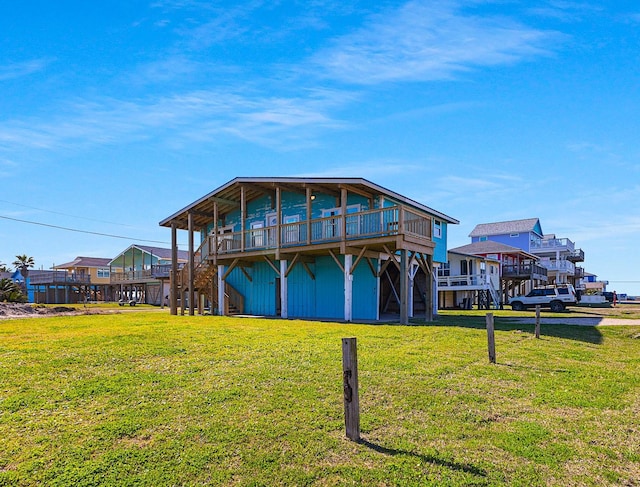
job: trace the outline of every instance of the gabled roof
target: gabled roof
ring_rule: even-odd
[[[203,228],[213,219],[214,202],[218,203],[218,211],[222,215],[240,207],[241,201],[241,188],[244,187],[246,201],[250,201],[265,193],[272,194],[277,186],[287,191],[304,193],[306,188],[338,195],[343,188],[353,192],[371,197],[382,195],[428,213],[448,223],[458,224],[459,221],[427,206],[382,187],[362,178],[307,178],[277,177],[239,177],[230,181],[170,216],[159,222],[160,226],[170,227],[174,221],[179,229],[188,229],[188,214],[192,212],[195,229]]]
[[[71,262],[54,266],[54,269],[65,269],[82,267],[91,268],[104,267],[108,267],[111,260],[110,258],[86,257],[78,256]]]
[[[469,235],[469,237],[475,237],[516,233],[524,233],[534,231],[538,233],[536,228],[540,228],[539,218],[531,218],[529,219],[525,219],[490,223],[478,224]]]
[[[496,261],[497,263],[497,259],[485,257],[485,256],[477,254],[467,252],[463,252],[458,250],[448,250],[447,253],[450,254],[454,254],[462,256],[471,257],[478,259],[490,261]]]
[[[475,255],[480,254],[520,254],[533,259],[538,260],[538,257],[519,248],[508,245],[498,242],[487,240],[488,241],[476,242],[448,250],[451,252],[463,253]]]
[[[115,261],[129,250],[133,248],[140,250],[145,253],[152,255],[160,259],[169,260],[171,259],[171,249],[149,246],[143,245],[133,244],[113,258],[114,259],[109,260],[108,265],[112,264]],[[188,251],[178,250],[178,262],[187,262],[189,257],[188,255]]]

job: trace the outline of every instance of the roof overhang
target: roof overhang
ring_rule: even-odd
[[[220,216],[240,207],[242,190],[244,188],[245,201],[250,201],[264,194],[275,195],[276,188],[286,191],[298,192],[304,195],[309,187],[312,191],[339,196],[342,189],[371,198],[381,195],[428,213],[437,218],[449,223],[458,225],[459,221],[429,207],[362,178],[319,178],[261,177],[238,177],[228,182],[177,212],[159,222],[159,226],[170,227],[174,222],[178,229],[188,229],[188,215],[192,215],[195,229],[203,228],[213,220],[215,203]]]

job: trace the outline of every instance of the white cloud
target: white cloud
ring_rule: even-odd
[[[102,99],[94,101],[76,101],[67,107],[64,114],[59,114],[47,120],[33,118],[0,122],[0,150],[17,151],[28,149],[76,149],[80,146],[120,144],[142,139],[203,140],[238,138],[273,147],[282,147],[287,140],[312,138],[319,131],[340,126],[340,122],[333,119],[329,113],[331,108],[344,102],[348,94],[327,90],[308,91],[302,96],[282,97],[266,96],[261,93],[235,92],[220,90],[201,90],[152,99],[129,101]]]
[[[19,62],[6,65],[0,67],[0,81],[14,79],[30,75],[42,70],[50,63],[50,59],[35,59],[27,61]]]
[[[482,17],[462,13],[458,2],[439,2],[411,1],[395,11],[385,12],[372,17],[359,31],[337,39],[332,46],[318,53],[313,59],[314,64],[322,66],[329,77],[356,84],[371,84],[389,81],[421,81],[447,79],[478,66],[488,66],[512,63],[524,58],[548,53],[549,42],[558,40],[559,34],[530,28],[515,21],[502,17]]]

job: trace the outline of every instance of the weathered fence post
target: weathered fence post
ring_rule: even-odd
[[[540,312],[541,308],[540,305],[536,305],[535,331],[535,338],[539,339],[540,337]]]
[[[492,363],[496,363],[495,341],[494,326],[494,318],[492,313],[486,313],[486,323],[488,342],[488,347],[489,361]]]
[[[358,387],[357,352],[357,345],[356,338],[342,338],[343,381],[344,404],[346,435],[351,440],[356,441],[360,440],[359,396]]]

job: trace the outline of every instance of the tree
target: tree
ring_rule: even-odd
[[[13,263],[14,268],[19,271],[25,280],[25,284],[28,274],[28,269],[34,267],[35,263],[33,257],[28,256],[25,254],[21,255],[16,255],[16,259]]]
[[[27,279],[29,271],[29,268],[34,267],[35,263],[33,257],[28,256],[25,254],[21,255],[16,255],[16,259],[13,263],[14,268],[19,271],[24,279],[23,286],[23,291],[26,295],[27,291]]]
[[[22,292],[19,286],[14,282],[10,279],[4,278],[0,280],[0,302],[26,302],[27,298]]]
[[[0,272],[10,272],[10,271],[6,264],[0,262]]]

